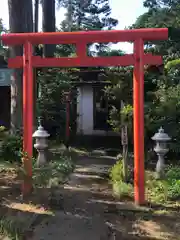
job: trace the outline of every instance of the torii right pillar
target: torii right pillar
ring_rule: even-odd
[[[142,39],[139,39],[134,42],[134,52],[135,62],[133,76],[133,86],[134,90],[133,94],[134,110],[134,190],[135,202],[139,205],[141,205],[145,203],[145,179],[144,174],[145,176],[144,169],[144,64],[143,60],[144,54],[144,43]]]

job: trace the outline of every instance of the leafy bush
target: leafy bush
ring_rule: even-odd
[[[47,163],[46,165],[39,167],[37,167],[35,163],[35,159],[33,159],[33,184],[35,188],[38,187],[55,187],[60,185],[64,183],[67,179],[67,178],[71,172],[72,173],[75,167],[75,166],[71,158],[67,157],[62,157],[60,158]],[[24,168],[21,167],[19,170],[19,176],[21,176],[22,180],[23,180],[26,175],[26,172],[24,172]]]
[[[180,167],[171,167],[167,172],[166,177],[167,177],[168,193],[168,198],[171,199],[175,199],[180,198]]]
[[[10,135],[7,131],[3,138],[1,147],[0,156],[1,160],[6,161],[12,163],[13,163],[21,164],[22,160],[22,157],[26,155],[26,153],[23,153],[23,139],[19,133],[17,133],[14,135]],[[33,148],[33,156],[36,156],[37,154],[37,152],[35,148]]]
[[[6,128],[4,126],[0,126],[0,139],[3,139],[5,135]]]
[[[149,200],[153,202],[164,202],[173,200],[180,199],[180,168],[179,166],[173,167],[174,166],[169,166],[166,170],[165,178],[161,180],[160,180],[156,178],[156,174],[154,172],[146,171],[146,188],[148,199]],[[133,184],[129,183],[125,183],[123,180],[123,168],[122,161],[118,161],[112,168],[109,175],[110,175],[110,179],[112,184],[113,193],[116,197],[120,198],[125,197],[132,197],[133,195]],[[128,177],[132,179],[130,168],[128,171]]]
[[[115,165],[111,168],[109,176],[110,176],[110,180],[113,182],[116,182],[123,181],[124,177],[123,176],[123,162],[124,161],[121,160],[117,161]],[[130,179],[131,177],[131,171],[129,166],[128,168],[127,175],[127,179]]]
[[[148,199],[149,201],[158,203],[165,202],[167,199],[167,185],[165,180],[158,180],[155,173],[149,172],[147,170],[146,175],[146,188]]]
[[[122,180],[124,179],[123,174],[123,164],[122,160],[120,160],[111,168],[109,176],[110,176],[110,180],[112,184],[113,192],[114,195],[119,198],[126,197],[132,197],[133,193],[133,188],[132,184],[128,183],[126,183]],[[131,177],[131,172],[129,167],[128,169],[128,179],[132,178]]]
[[[1,148],[1,158],[5,161],[20,163],[21,162],[22,152],[22,138],[18,135],[8,135],[4,137]]]
[[[145,115],[145,128],[147,131],[146,135],[148,136],[152,136],[157,130],[160,126],[164,126],[163,127],[168,134],[172,137],[172,140],[170,146],[170,151],[169,156],[175,156],[175,157],[179,156],[180,142],[180,107],[180,85],[172,85],[172,83],[169,87],[168,85],[169,84],[165,83],[163,84],[159,84],[157,91],[153,94],[154,98],[154,100],[148,103],[146,108]],[[172,82],[172,79],[169,80]]]
[[[114,182],[112,186],[113,186],[113,192],[114,196],[116,196],[118,198],[129,197],[133,197],[133,188],[132,184],[123,182],[124,181],[117,181],[119,182]]]
[[[166,171],[165,179],[161,180],[157,180],[155,176],[155,174],[149,173],[147,177],[146,183],[148,194],[150,200],[156,202],[163,202],[171,200],[180,199],[180,168],[179,166],[175,167],[170,166]]]
[[[179,180],[180,178],[180,167],[178,166],[176,167],[170,166],[167,170],[166,176],[168,180]]]
[[[76,97],[77,93],[73,86],[72,82],[71,82],[74,78],[71,74],[66,71],[60,71],[54,68],[52,69],[47,69],[45,73],[43,72],[39,73],[38,78],[38,84],[40,88],[40,95],[37,101],[37,116],[41,116],[43,120],[43,125],[48,132],[50,133],[51,137],[61,141],[65,141],[66,109],[65,92],[71,92],[70,99],[71,99],[70,104],[70,132],[72,133],[74,128],[76,130],[76,126],[77,112],[75,107],[76,105]]]

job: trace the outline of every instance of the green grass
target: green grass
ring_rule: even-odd
[[[178,166],[168,166],[165,172],[165,176],[164,179],[157,179],[156,174],[155,172],[149,170],[145,171],[145,180],[146,194],[148,202],[157,203],[166,203],[174,201],[175,202],[180,200],[180,167]],[[133,191],[133,169],[128,169],[128,176],[129,182],[127,183],[126,184],[123,180],[123,168],[122,161],[120,160],[113,166],[110,172],[110,180],[112,184],[113,191],[115,196],[122,199],[125,195],[132,198],[134,194]]]

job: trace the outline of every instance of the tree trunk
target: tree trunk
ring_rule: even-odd
[[[55,20],[55,0],[42,0],[42,4],[43,20],[43,32],[54,32],[56,31]],[[45,45],[44,48],[44,56],[47,57],[53,57],[54,55],[55,50],[56,46],[54,45]]]
[[[38,89],[37,74],[37,70],[38,69],[34,68],[34,92],[33,90],[34,94],[34,131],[35,131],[37,123],[37,111],[36,107],[37,101]],[[34,5],[34,32],[38,32],[39,28],[38,30],[39,22],[39,0],[35,0]],[[37,51],[36,51],[38,46],[39,45],[36,45],[34,50],[34,54],[37,55]]]
[[[72,31],[73,21],[73,15],[72,17],[73,13],[72,0],[68,0],[68,31],[71,32]]]
[[[8,0],[9,16],[10,33],[15,33],[32,32],[33,30],[33,19],[32,4],[32,0]],[[11,91],[11,132],[14,133],[19,129],[22,127],[22,74],[22,70],[15,70],[12,78]],[[20,56],[22,55],[22,46],[16,46],[11,48],[11,57]]]
[[[39,18],[39,0],[35,0],[34,5],[34,32],[38,32]]]

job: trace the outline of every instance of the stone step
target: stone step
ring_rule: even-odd
[[[71,175],[75,178],[78,178],[83,180],[84,179],[99,180],[104,179],[102,177],[97,175],[91,174],[84,174],[78,173],[74,173]]]
[[[112,166],[106,165],[93,164],[91,165],[86,166],[78,165],[76,166],[75,173],[90,175],[99,175],[97,176],[108,175],[109,173],[109,171],[111,167]]]
[[[100,181],[102,182],[106,180],[102,177],[98,175],[94,174],[82,173],[84,174],[80,173],[72,173],[68,182],[68,185],[72,185],[73,186],[80,185],[78,186],[82,185],[84,185],[82,186],[87,185],[100,182]]]

